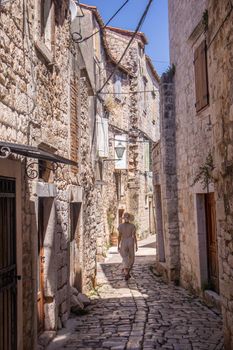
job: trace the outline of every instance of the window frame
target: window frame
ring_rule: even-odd
[[[36,48],[43,57],[45,59],[46,63],[50,65],[54,64],[54,59],[55,37],[55,5],[53,0],[41,0],[36,4],[37,19],[37,23],[38,23],[37,27],[35,45]],[[43,14],[44,10],[44,5],[46,1],[50,2],[49,3],[49,13],[47,17],[48,20],[43,25],[44,18]]]

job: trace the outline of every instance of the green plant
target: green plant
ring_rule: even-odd
[[[207,31],[208,29],[208,10],[206,10],[203,12],[202,21],[204,27],[204,30]]]
[[[201,182],[203,186],[203,190],[207,188],[207,192],[209,192],[209,184],[212,183],[213,183],[213,178],[212,173],[215,167],[214,166],[213,158],[211,153],[210,152],[206,158],[205,163],[201,166],[199,167],[199,171],[196,175],[191,186],[194,186],[197,182]]]
[[[167,68],[167,69],[165,73],[170,76],[173,77],[175,74],[176,69],[174,64],[173,64],[171,65]]]

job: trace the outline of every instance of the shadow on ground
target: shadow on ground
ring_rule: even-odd
[[[109,263],[101,264],[98,273],[98,279],[99,285],[93,293],[91,305],[87,309],[89,314],[82,316],[72,315],[67,324],[67,328],[60,331],[58,335],[49,346],[48,350],[58,350],[65,349],[74,350],[79,349],[94,350],[141,350],[164,349],[179,350],[223,349],[222,324],[221,317],[203,305],[200,300],[183,289],[179,287],[168,285],[159,278],[153,275],[151,268],[154,262],[154,256],[142,256],[137,257],[131,278],[128,282],[124,281],[119,263]]]

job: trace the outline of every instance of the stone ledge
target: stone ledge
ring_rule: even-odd
[[[156,261],[155,266],[154,273],[159,276],[160,275],[165,282],[168,282],[168,273],[166,265],[167,264],[162,262]]]
[[[43,57],[47,63],[47,64],[52,65],[54,64],[53,54],[46,46],[41,40],[38,40],[34,42],[35,47],[40,53]]]
[[[205,290],[203,294],[203,298],[206,304],[210,307],[216,308],[217,310],[217,311],[221,312],[221,299],[219,295],[215,292],[211,290]]]
[[[56,335],[56,331],[44,331],[38,338],[38,344],[37,349],[40,350],[45,349],[48,345],[53,339]]]

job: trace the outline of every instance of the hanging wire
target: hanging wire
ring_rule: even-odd
[[[136,36],[144,21],[146,17],[153,0],[149,0],[149,1],[142,15],[134,32],[122,55],[112,72],[107,79],[100,89],[98,90],[96,95],[95,96],[95,105],[97,102],[97,95],[100,94],[103,89],[116,71],[127,51],[132,42]],[[92,149],[94,141],[95,136],[96,120],[96,112],[94,118],[95,118],[94,122],[94,126],[92,135],[91,148]]]
[[[157,89],[149,90],[143,90],[128,92],[122,92],[120,93],[116,92],[118,93],[112,92],[99,92],[99,94],[104,95],[129,95],[143,93],[155,93],[155,91],[159,91],[159,89],[155,88]]]
[[[109,81],[118,68],[127,51],[130,46],[132,42],[136,36],[142,25],[143,24],[153,0],[149,0],[149,1],[144,12],[141,17],[139,22],[133,34],[124,51],[116,65],[114,69],[105,82],[102,86],[97,92],[97,94],[101,93],[101,92]]]
[[[116,16],[125,6],[130,0],[126,0],[123,4],[111,17],[104,26],[95,32],[88,36],[84,38],[79,39],[78,43],[80,43],[84,42],[88,40],[98,33],[108,25]],[[81,7],[80,8],[81,10]]]

